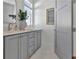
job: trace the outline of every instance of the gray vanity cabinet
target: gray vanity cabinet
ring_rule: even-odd
[[[26,33],[20,35],[21,38],[20,39],[20,50],[19,48],[20,52],[20,59],[28,59],[28,52],[27,54],[28,48],[27,40],[28,38],[28,34],[24,34]]]
[[[28,54],[30,58],[32,56],[34,52],[36,52],[39,47],[40,49],[41,43],[41,31],[34,31],[36,32],[27,33],[29,34],[28,39]]]
[[[19,48],[19,35],[12,35],[14,36],[9,36],[5,37],[5,59],[19,59],[19,50],[18,52]]]
[[[41,45],[41,31],[31,31],[33,32],[22,33],[15,35],[17,34],[10,35],[8,36],[4,36],[4,59],[28,59],[32,56],[35,51],[36,53],[36,51]]]

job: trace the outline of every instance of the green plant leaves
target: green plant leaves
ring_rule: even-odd
[[[27,15],[27,11],[23,12],[20,8],[19,10],[18,16],[20,19],[20,21],[25,20],[28,18]]]

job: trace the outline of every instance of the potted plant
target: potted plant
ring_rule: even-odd
[[[19,19],[19,28],[20,30],[24,30],[27,25],[26,20],[28,19],[27,12],[28,11],[23,12],[20,8],[19,11],[18,15]]]

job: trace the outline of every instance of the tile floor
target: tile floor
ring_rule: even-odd
[[[56,56],[56,54],[54,53],[54,34],[46,35],[46,32],[45,33],[43,33],[43,37],[42,37],[42,45],[41,48],[39,48],[39,50],[36,51],[36,53],[30,59],[60,59]],[[51,38],[49,38],[52,35],[52,37]],[[47,34],[50,32],[47,32]],[[53,38],[51,39],[51,38]],[[52,32],[52,31],[51,31]]]
[[[40,48],[30,59],[59,59],[53,51],[52,53],[52,49],[47,48],[49,49],[47,49],[43,47],[44,48]]]

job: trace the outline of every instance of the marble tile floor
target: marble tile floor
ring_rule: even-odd
[[[54,51],[55,47],[54,48],[55,44],[55,40],[54,42],[55,38],[54,35],[54,31],[50,30],[44,30],[43,32],[42,30],[42,35],[41,44],[41,48],[38,49],[34,55],[31,55],[33,56],[29,59],[59,59],[55,53]],[[51,38],[52,38],[52,39],[51,40]]]
[[[47,48],[47,49],[43,47],[42,47],[38,50],[37,51],[30,59],[59,59],[56,55],[52,50],[51,48]]]

